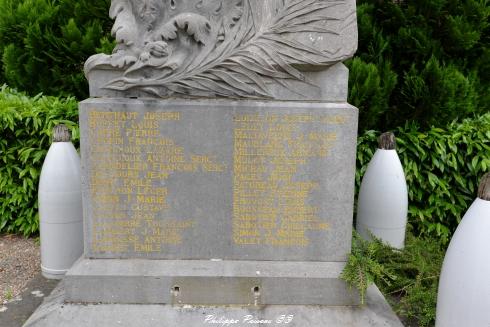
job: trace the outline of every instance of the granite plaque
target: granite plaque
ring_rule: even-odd
[[[256,102],[161,100],[124,100],[92,99],[81,103],[83,176],[85,219],[86,255],[92,258],[211,259],[240,260],[345,261],[350,250],[357,121],[357,109],[345,104],[308,104]]]

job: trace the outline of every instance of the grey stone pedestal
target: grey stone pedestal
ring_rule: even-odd
[[[23,327],[156,327],[206,327],[210,326],[223,327],[259,327],[264,326],[277,327],[281,326],[298,327],[341,327],[345,326],[354,327],[404,327],[401,323],[379,291],[375,286],[369,288],[367,294],[367,304],[363,306],[305,306],[301,305],[235,306],[205,306],[139,305],[117,304],[69,304],[62,302],[65,295],[63,283],[61,283],[30,318]]]
[[[208,1],[112,1],[110,10],[117,47],[112,55],[94,55],[84,65],[92,98],[80,103],[80,118],[84,223],[84,256],[68,273],[65,282],[25,326],[111,327],[116,326],[298,326],[401,326],[376,288],[370,289],[367,306],[359,306],[356,294],[339,278],[350,252],[352,229],[358,110],[347,103],[348,71],[341,63],[353,55],[357,47],[357,33],[355,1],[252,0]]]

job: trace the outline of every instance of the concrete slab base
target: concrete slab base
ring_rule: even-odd
[[[107,304],[71,304],[64,303],[64,286],[62,282],[45,301],[23,326],[26,327],[172,327],[206,327],[210,326],[223,327],[277,327],[281,326],[296,327],[339,327],[343,326],[356,327],[384,326],[397,327],[404,327],[401,323],[377,288],[373,286],[367,291],[367,304],[363,306],[315,306],[293,305],[243,306],[192,306]]]

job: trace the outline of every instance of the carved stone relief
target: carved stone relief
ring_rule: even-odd
[[[110,15],[115,21],[112,32],[117,44],[112,55],[99,54],[91,57],[84,66],[87,76],[94,70],[111,70],[120,71],[119,75],[106,83],[103,88],[120,92],[138,91],[156,97],[165,97],[175,95],[190,95],[244,98],[275,98],[272,88],[282,87],[296,93],[291,81],[309,83],[305,71],[325,69],[352,56],[357,46],[355,0],[112,0]]]

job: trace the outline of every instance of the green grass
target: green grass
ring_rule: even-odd
[[[5,299],[8,301],[12,300],[13,298],[13,292],[10,288],[8,289],[7,289],[4,295]]]

